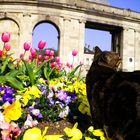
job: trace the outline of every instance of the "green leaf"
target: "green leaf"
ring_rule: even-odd
[[[77,70],[79,70],[77,69],[83,65],[81,64],[79,65],[71,72],[67,75],[69,80],[70,79],[74,76],[74,75]]]
[[[15,78],[10,76],[0,76],[0,83],[7,84],[5,83],[9,83],[10,87],[11,85],[12,87],[20,90],[24,88],[21,82]]]
[[[36,76],[35,76],[34,72],[34,68],[33,68],[30,66],[32,65],[27,62],[23,60],[24,64],[26,68],[26,71],[29,77],[31,84],[32,85],[36,84],[35,83]]]

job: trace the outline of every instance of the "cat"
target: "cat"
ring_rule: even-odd
[[[95,128],[103,128],[106,132],[107,130],[107,137],[112,139],[113,140],[140,140],[140,71],[128,72],[124,72],[120,70],[118,70],[121,62],[121,58],[120,58],[119,54],[116,53],[111,51],[101,51],[99,47],[95,47],[94,59],[92,64],[86,76],[86,83],[87,97],[90,105],[90,109],[92,117],[92,118]]]

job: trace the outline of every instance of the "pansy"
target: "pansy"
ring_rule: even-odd
[[[17,120],[21,117],[22,113],[21,104],[17,99],[16,101],[12,103],[12,104],[5,108],[3,112],[4,116],[4,119],[7,121],[5,122],[9,122],[13,120]]]
[[[79,123],[75,123],[75,124],[72,129],[67,127],[64,129],[64,131],[66,134],[70,139],[71,140],[81,140],[82,138],[82,132],[77,128],[78,124]]]
[[[23,137],[23,140],[32,140],[30,139],[35,140],[44,140],[42,139],[41,130],[39,128],[35,127],[31,128],[25,131],[25,133]]]

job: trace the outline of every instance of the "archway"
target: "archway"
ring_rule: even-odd
[[[1,28],[0,29],[0,35],[4,32],[9,32],[11,34],[10,41],[8,42],[11,46],[11,52],[12,52],[14,57],[16,58],[17,57],[16,53],[17,55],[19,48],[19,28],[17,24],[17,23],[10,19],[1,19],[0,22],[0,27],[3,27]],[[0,41],[0,48],[1,50],[3,46],[3,42],[1,41]]]
[[[59,31],[56,25],[51,22],[45,21],[42,22],[40,22],[34,27],[33,31],[32,44],[32,45],[34,48],[38,48],[38,42],[41,40],[45,40],[47,43],[45,48],[48,49],[52,49],[56,51],[58,54],[59,46]]]

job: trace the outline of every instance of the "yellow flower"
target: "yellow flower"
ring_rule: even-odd
[[[67,127],[64,129],[64,131],[68,137],[73,137],[69,139],[72,140],[78,140],[82,139],[82,132],[77,128],[78,124],[79,123],[75,123],[74,127],[71,129]]]
[[[17,100],[5,108],[3,112],[4,118],[6,122],[10,122],[12,120],[18,120],[22,114],[22,111],[20,102]]]
[[[44,79],[43,78],[40,78],[39,80],[38,78],[38,82],[42,84],[45,84],[46,83]]]
[[[85,140],[97,140],[89,137],[85,137]]]
[[[64,135],[47,135],[42,139],[45,140],[63,140],[63,138],[60,138]]]
[[[36,97],[40,97],[41,93],[41,92],[34,84],[29,90],[30,94],[35,96]]]
[[[94,127],[92,126],[91,125],[88,129],[89,132],[93,132],[94,131]]]
[[[39,98],[41,94],[41,92],[37,87],[33,85],[33,86],[27,89],[26,90],[24,94],[22,96],[22,103],[23,101],[24,105],[28,105],[27,104],[30,99],[32,99],[32,97]]]
[[[86,115],[91,116],[90,112],[90,108],[91,107],[87,106],[87,104],[83,104],[85,103],[81,102],[78,108],[79,111],[83,114],[88,114]]]
[[[93,131],[93,134],[96,136],[104,136],[104,132],[100,129],[97,129]]]
[[[43,140],[41,133],[41,130],[39,128],[35,127],[34,127],[32,128],[31,128],[25,131],[25,133],[23,137],[23,140]]]

